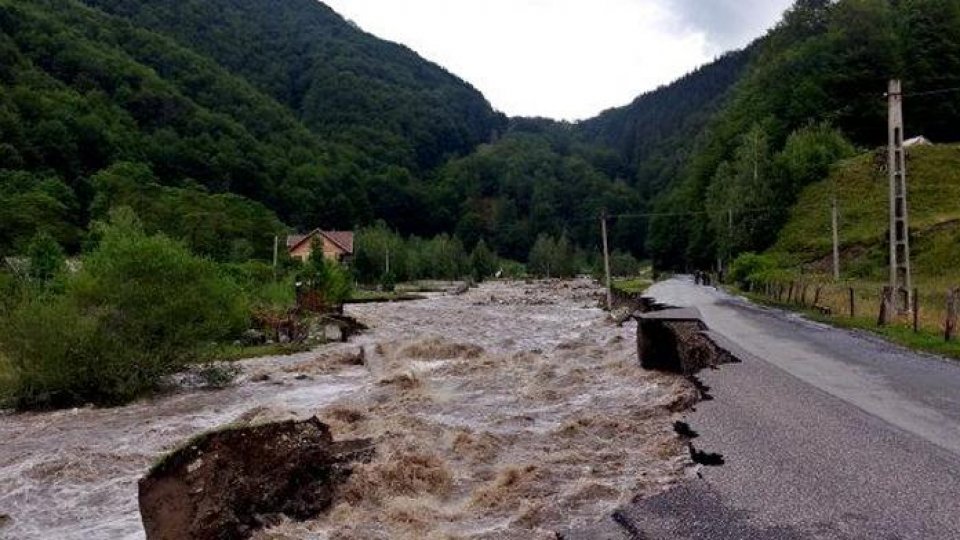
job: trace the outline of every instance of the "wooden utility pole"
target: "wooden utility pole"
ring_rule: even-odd
[[[840,273],[840,257],[839,240],[838,217],[838,209],[836,196],[833,197],[831,213],[832,217],[833,256],[833,272],[835,281],[839,281],[841,276]]]
[[[909,227],[907,197],[907,178],[905,154],[903,145],[904,137],[904,123],[902,107],[903,102],[902,85],[900,80],[891,80],[888,87],[889,123],[888,167],[890,198],[890,240],[890,280],[893,308],[898,313],[907,313],[911,308],[912,283],[909,240]]]
[[[608,215],[605,208],[601,213],[601,223],[602,239],[604,258],[607,298],[607,309],[612,310],[613,301],[612,296],[612,285],[607,232],[607,223]]]

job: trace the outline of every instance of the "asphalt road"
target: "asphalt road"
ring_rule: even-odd
[[[579,536],[584,538],[705,539],[960,539],[960,363],[909,352],[861,333],[830,328],[781,311],[761,308],[711,288],[695,286],[690,280],[676,279],[653,286],[648,295],[677,307],[698,307],[710,329],[730,341],[743,362],[699,374],[714,399],[699,404],[687,421],[700,436],[693,441],[698,451],[721,454],[724,465],[701,468],[699,475],[658,497],[633,503],[616,515],[614,522]]]

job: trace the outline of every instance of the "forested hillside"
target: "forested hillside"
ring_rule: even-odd
[[[505,118],[494,111],[483,95],[463,81],[402,46],[366,34],[317,0],[82,0],[89,4],[171,37],[184,46],[208,56],[289,107],[310,128],[320,134],[361,149],[383,163],[406,167],[415,172],[434,168],[452,156],[465,154],[501,131]]]
[[[960,86],[960,4],[950,0],[800,0],[774,29],[745,50],[732,53],[625,106],[576,124],[521,118],[506,120],[471,86],[401,46],[376,39],[315,0],[35,0],[0,0],[0,208],[0,252],[18,254],[38,231],[49,232],[72,253],[80,250],[92,220],[101,219],[112,206],[132,206],[148,228],[185,240],[195,252],[226,260],[268,256],[273,234],[288,229],[363,227],[380,221],[403,235],[457,234],[469,251],[481,240],[503,256],[524,260],[539,236],[564,237],[588,251],[597,250],[597,218],[602,208],[626,217],[610,223],[614,246],[669,267],[700,266],[772,245],[803,188],[827,176],[832,163],[885,140],[884,92],[887,78],[903,77],[907,93]],[[923,134],[939,142],[960,139],[960,101],[955,94],[934,94],[907,100],[908,134]]]
[[[951,0],[905,0],[897,3],[884,0],[800,0],[773,31],[762,40],[746,74],[737,84],[728,102],[707,125],[683,174],[669,190],[660,196],[656,209],[663,214],[686,213],[690,218],[663,217],[652,220],[649,248],[661,266],[708,266],[718,258],[770,247],[803,187],[826,176],[833,161],[851,155],[854,145],[869,149],[886,141],[885,92],[888,78],[902,77],[907,95],[907,136],[923,134],[941,142],[960,139],[957,93],[911,97],[908,93],[960,87],[960,4]]]
[[[383,219],[409,232],[432,234],[439,227],[423,202],[430,198],[425,183],[442,157],[463,154],[494,134],[504,120],[469,86],[407,50],[360,32],[320,4],[280,2],[272,9],[263,2],[233,2],[222,6],[224,20],[181,20],[177,27],[207,38],[187,45],[74,0],[0,1],[0,44],[4,59],[0,74],[0,203],[7,210],[0,225],[0,252],[16,254],[37,231],[47,231],[72,252],[78,249],[89,221],[108,209],[108,202],[133,206],[149,227],[187,240],[200,253],[217,256],[270,253],[272,235],[285,228],[349,228]],[[251,38],[247,52],[216,27],[258,25],[259,17],[241,17],[227,7],[271,10],[279,19],[266,18],[262,30],[277,39],[298,36],[285,50],[294,50],[319,35],[308,55],[316,66],[296,75],[308,88],[302,98],[328,110],[278,102],[271,94],[267,65],[283,62],[264,53],[257,67],[250,55],[263,49]],[[247,59],[250,70],[236,75],[202,50],[212,43]],[[168,195],[148,203],[145,194],[161,192]],[[201,14],[213,4],[206,2],[193,6]],[[338,62],[324,62],[321,55],[332,55]],[[289,70],[299,61],[291,56]],[[142,3],[160,9],[159,2]],[[288,26],[302,32],[282,31]]]
[[[625,173],[638,189],[643,199],[648,201],[661,192],[666,185],[679,174],[694,148],[698,136],[712,116],[722,105],[731,88],[743,74],[756,48],[752,47],[745,50],[732,52],[670,84],[641,96],[628,106],[608,110],[595,117],[577,125],[576,130],[581,139],[613,149],[621,158]]]

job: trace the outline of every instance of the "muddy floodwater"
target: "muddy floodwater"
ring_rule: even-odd
[[[373,462],[358,466],[327,515],[308,523],[284,523],[256,535],[261,539],[494,538],[553,538],[550,532],[591,523],[635,496],[661,492],[690,471],[686,450],[671,430],[675,416],[695,399],[695,389],[683,378],[641,371],[636,361],[634,323],[617,326],[597,307],[600,290],[590,281],[490,284],[457,296],[435,296],[418,302],[353,306],[347,312],[371,328],[350,343],[325,346],[309,353],[241,362],[243,374],[235,387],[219,391],[189,390],[116,409],[77,409],[52,413],[0,415],[0,516],[0,538],[73,539],[84,540],[142,538],[135,483],[157,457],[200,432],[225,424],[318,416],[330,425],[336,439],[372,438],[378,450]]]

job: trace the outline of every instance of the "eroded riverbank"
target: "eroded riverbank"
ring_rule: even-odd
[[[492,283],[461,296],[444,296],[411,303],[350,306],[349,313],[372,328],[354,341],[295,356],[243,361],[244,374],[238,386],[219,392],[190,391],[122,408],[8,416],[0,419],[0,511],[13,519],[0,533],[15,538],[142,538],[136,503],[136,481],[156,457],[194,434],[227,423],[318,416],[330,424],[337,439],[371,437],[378,447],[374,462],[359,467],[328,516],[310,523],[288,523],[260,533],[261,538],[529,538],[599,519],[632,495],[657,493],[682,477],[689,462],[686,450],[671,430],[675,414],[696,399],[695,389],[683,378],[643,371],[637,364],[633,322],[618,328],[596,307],[599,289],[588,281],[564,283]]]

